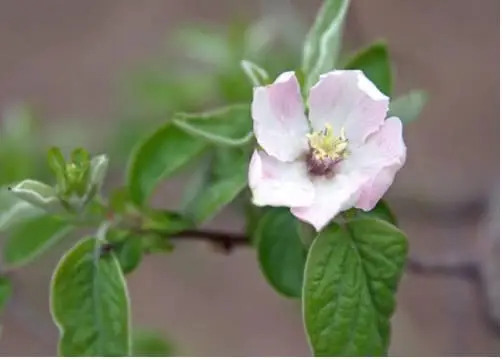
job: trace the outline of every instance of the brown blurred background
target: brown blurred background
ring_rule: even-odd
[[[407,128],[406,137],[409,148],[408,162],[388,197],[410,239],[412,255],[432,261],[438,258],[479,260],[488,279],[482,288],[462,278],[406,274],[401,284],[397,311],[395,315],[391,354],[404,356],[423,355],[499,355],[499,334],[486,323],[488,308],[498,317],[499,262],[499,0],[353,0],[348,20],[346,37],[350,48],[359,47],[379,38],[387,39],[396,65],[397,93],[418,87],[428,90],[431,97],[422,117]],[[87,125],[95,129],[97,137],[108,140],[101,129],[116,106],[117,82],[124,72],[160,52],[170,31],[187,22],[208,21],[223,23],[238,15],[253,18],[258,17],[258,6],[250,2],[231,0],[105,0],[70,1],[66,0],[0,0],[0,108],[18,100],[32,101],[42,108],[47,121],[60,121],[77,116],[91,119]],[[144,327],[160,329],[174,342],[180,355],[267,356],[308,356],[298,304],[281,298],[271,290],[261,275],[252,250],[239,249],[229,257],[213,252],[203,244],[190,243],[179,247],[175,255],[149,258],[129,279],[135,323]],[[14,356],[54,355],[57,333],[48,313],[48,282],[58,254],[51,253],[42,260],[14,274],[15,295],[5,315],[0,354]],[[321,1],[291,1],[310,24]],[[217,218],[212,225],[224,228],[240,228],[240,219],[229,209]],[[177,197],[178,187],[174,184],[166,188],[167,196]],[[494,298],[491,307],[486,298],[487,291]]]

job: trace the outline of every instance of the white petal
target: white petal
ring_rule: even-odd
[[[356,206],[357,207],[367,211],[372,209],[383,196],[393,182],[396,174],[404,165],[406,158],[406,147],[403,140],[402,131],[402,123],[397,117],[393,117],[386,120],[381,129],[370,137],[366,144],[354,149],[345,162],[342,162],[339,169],[343,173],[357,173],[362,176],[367,178],[360,191],[360,197]]]
[[[337,175],[331,179],[320,177],[314,181],[315,191],[315,198],[312,206],[291,209],[292,214],[298,218],[313,225],[318,232],[322,230],[335,216],[341,212],[353,207],[357,201],[358,197],[358,192],[364,180],[355,173],[349,176],[345,175]]]
[[[298,82],[295,76],[294,72],[285,72],[279,76],[273,84],[266,86],[255,88],[251,110],[254,123],[254,131],[259,145],[269,154],[282,161],[293,161],[303,152],[307,149],[307,140],[306,135],[309,131],[308,123],[305,115],[303,102]]]
[[[262,151],[255,151],[251,159],[249,171],[249,185],[252,192],[252,203],[258,206],[283,206],[287,207],[304,206],[310,205],[314,199],[314,187],[307,174],[306,164],[302,161],[292,162],[282,162],[267,154]]]
[[[314,129],[320,131],[327,123],[331,124],[337,135],[343,127],[350,143],[358,145],[364,142],[368,136],[376,131],[384,123],[389,104],[389,98],[378,90],[376,86],[359,70],[336,70],[322,75],[318,83],[311,89],[309,99],[309,117]]]

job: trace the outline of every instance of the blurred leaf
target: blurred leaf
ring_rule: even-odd
[[[156,231],[160,231],[164,234],[176,233],[191,227],[193,226],[192,222],[180,214],[175,212],[166,210],[149,209],[142,211],[145,217],[143,223],[141,227]]]
[[[407,124],[413,121],[418,118],[428,100],[428,96],[426,92],[419,90],[413,90],[408,93],[397,98],[391,101],[389,111],[388,117],[395,116],[400,118],[403,124]]]
[[[340,51],[342,34],[345,18],[350,2],[349,0],[325,0],[317,15],[316,19],[307,36],[304,45],[302,64],[302,69],[306,76],[306,88],[308,89],[318,81],[320,75],[335,68],[336,62]]]
[[[396,226],[397,226],[397,221],[396,216],[395,216],[387,202],[383,200],[380,200],[375,207],[375,208],[368,212],[360,212],[367,215],[369,215],[374,216],[380,219],[388,222]]]
[[[258,258],[262,272],[272,286],[281,294],[287,297],[300,298],[302,291],[303,275],[307,251],[300,238],[297,231],[297,222],[288,209],[282,208],[267,208],[264,214],[258,223],[257,228],[254,234],[255,238],[253,241],[257,244],[257,248]]]
[[[48,152],[48,162],[49,166],[58,180],[58,185],[60,185],[63,190],[66,188],[66,161],[60,149],[56,147],[52,147]]]
[[[41,182],[35,180],[27,179],[10,188],[11,193],[21,200],[25,201],[34,206],[44,210],[50,213],[64,213],[65,209],[53,188]]]
[[[158,129],[144,140],[138,144],[129,161],[128,170],[128,177],[127,181],[130,194],[131,200],[138,205],[143,205],[151,194],[158,183],[176,173],[180,168],[202,152],[205,147],[204,141],[192,137],[169,122]]]
[[[78,166],[79,167],[86,168],[84,167],[89,167],[90,163],[90,155],[86,149],[82,148],[77,148],[72,151],[70,158],[71,156],[71,162]]]
[[[193,219],[196,224],[207,222],[226,206],[232,202],[246,186],[247,182],[247,169],[249,158],[246,151],[240,148],[221,148],[216,151],[216,156],[211,168],[211,175],[202,186],[200,191],[196,197],[189,203],[187,203],[185,212],[187,216]]]
[[[187,133],[195,137],[214,144],[228,146],[241,146],[251,141],[252,137],[252,123],[249,105],[231,105],[219,109],[197,114],[177,114],[173,122],[178,127]]]
[[[161,254],[166,253],[171,253],[174,247],[170,240],[164,235],[154,233],[142,236],[143,248],[144,253],[152,254],[159,253]]]
[[[200,224],[208,221],[213,217],[227,205],[234,200],[246,185],[247,181],[247,176],[244,174],[239,172],[229,177],[209,183],[205,188],[205,189],[188,207],[187,213],[195,222]]]
[[[119,263],[112,252],[100,257],[100,244],[105,243],[89,236],[79,242],[62,257],[52,277],[50,297],[51,313],[60,333],[58,352],[59,356],[129,356],[131,351],[130,314],[130,307],[126,284]]]
[[[5,309],[8,302],[12,296],[13,291],[12,284],[11,280],[8,277],[4,276],[0,276],[0,313],[2,313]]]
[[[19,223],[32,218],[40,216],[45,214],[45,211],[37,207],[36,207],[14,195],[7,187],[0,187],[0,231],[4,231]]]
[[[390,320],[395,308],[397,287],[403,271],[408,247],[405,235],[390,223],[374,218],[367,217],[348,221],[343,228],[336,224],[331,225],[321,232],[312,245],[307,258],[302,296],[304,323],[313,355],[318,356],[386,356],[390,340]]]
[[[121,187],[113,190],[109,198],[109,205],[110,207],[115,213],[122,214],[126,211],[129,201],[130,201],[129,194],[126,188]]]
[[[56,217],[46,215],[28,220],[15,226],[10,232],[3,248],[3,258],[6,265],[10,267],[18,267],[27,264],[42,254],[51,247],[68,235],[73,228],[65,221]]]
[[[177,33],[175,37],[175,41],[179,47],[183,50],[183,53],[192,59],[216,67],[229,64],[232,58],[230,45],[226,37],[224,36],[225,32],[218,28],[200,25],[197,27],[192,26],[184,28]]]
[[[118,244],[118,248],[116,249],[117,257],[121,266],[122,270],[124,274],[128,274],[135,270],[141,262],[143,254],[143,249],[142,238],[138,235],[130,234],[122,243]]]
[[[196,163],[194,167],[190,172],[191,174],[185,186],[180,206],[180,210],[184,213],[188,210],[188,206],[205,190],[205,186],[210,180],[212,176],[212,172],[214,159],[214,149],[208,149],[205,154],[200,161]]]
[[[133,346],[132,355],[138,357],[167,357],[173,355],[173,349],[172,344],[165,339],[162,334],[154,331],[149,330],[147,331],[143,330],[141,331],[135,331],[133,337]]]
[[[365,74],[377,87],[381,92],[388,96],[392,95],[392,70],[389,53],[386,44],[382,42],[378,42],[371,45],[354,56],[349,60],[344,69],[357,69],[362,70]]]
[[[108,166],[109,162],[107,155],[99,155],[92,158],[90,165],[90,185],[93,191],[99,192],[103,184],[108,170]]]
[[[266,85],[270,83],[270,79],[267,71],[250,61],[246,60],[241,60],[241,66],[244,72],[247,76],[253,86],[261,86]]]

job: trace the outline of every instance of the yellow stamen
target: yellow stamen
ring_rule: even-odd
[[[345,131],[343,127],[340,132],[340,136],[335,136],[332,126],[330,124],[326,124],[324,128],[320,131],[312,133],[307,135],[312,152],[314,157],[319,160],[328,159],[335,161],[345,158],[348,154],[348,141],[345,136]]]

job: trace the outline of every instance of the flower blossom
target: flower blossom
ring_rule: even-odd
[[[306,111],[298,82],[293,72],[286,72],[280,75],[273,84],[255,88],[251,111],[254,125],[254,131],[259,147],[253,153],[249,168],[249,185],[252,192],[252,202],[258,206],[289,207],[293,215],[303,221],[310,223],[319,231],[324,227],[339,213],[354,207],[366,211],[372,210],[391,185],[397,172],[404,164],[406,157],[406,147],[403,140],[401,119],[394,117],[386,118],[390,100],[359,70],[335,70],[321,76],[319,81],[310,90]]]

